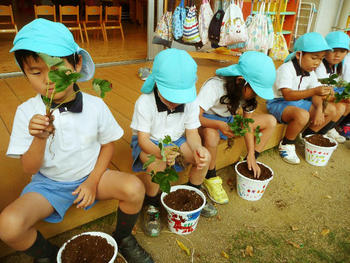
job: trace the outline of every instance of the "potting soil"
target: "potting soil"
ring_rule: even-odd
[[[178,189],[178,190],[171,192],[167,195],[164,198],[164,203],[169,207],[175,210],[180,211],[192,211],[197,209],[202,206],[203,202],[203,200],[201,196],[194,191],[185,189]]]
[[[114,255],[114,247],[108,243],[106,239],[102,237],[89,235],[82,235],[75,238],[68,243],[65,247],[62,253],[61,259],[62,263],[79,263],[83,262],[90,263],[108,263]]]
[[[246,162],[241,162],[237,167],[238,171],[243,175],[246,177],[251,179],[263,181],[270,178],[272,175],[271,171],[265,166],[261,164],[257,163],[260,168],[261,172],[259,178],[255,178],[254,175],[254,171],[248,169],[248,163]]]
[[[314,134],[314,135],[307,137],[306,140],[312,144],[323,147],[332,147],[336,145],[336,144],[332,142],[327,138],[323,137],[321,134]]]

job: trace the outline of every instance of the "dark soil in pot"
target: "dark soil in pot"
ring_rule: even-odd
[[[250,179],[263,181],[269,179],[273,175],[271,171],[265,166],[259,163],[257,163],[260,168],[261,172],[260,177],[258,178],[254,178],[254,174],[253,170],[250,170],[249,171],[247,162],[243,162],[239,164],[238,163],[237,169],[241,174]]]
[[[336,143],[332,142],[327,138],[320,134],[315,134],[306,138],[307,141],[312,144],[315,145],[323,147],[332,147],[336,145]]]
[[[62,263],[79,263],[83,262],[88,263],[108,263],[112,258],[114,254],[114,247],[108,243],[106,239],[102,237],[98,236],[86,235],[82,235],[75,238],[68,243],[67,244],[62,252],[61,259]]]
[[[186,189],[178,189],[175,191],[171,192],[165,196],[163,200],[166,205],[171,208],[178,211],[192,211],[197,209],[201,207],[203,203],[203,199],[199,194],[194,191]]]

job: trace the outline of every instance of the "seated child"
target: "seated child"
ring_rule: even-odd
[[[342,31],[335,31],[329,33],[325,38],[330,48],[332,48],[332,51],[327,51],[325,57],[319,67],[315,70],[316,74],[319,79],[323,78],[327,78],[334,74],[338,75],[340,79],[346,79],[349,81],[350,75],[347,70],[348,77],[343,69],[346,69],[345,63],[349,63],[350,61],[347,60],[345,61],[345,58],[348,53],[349,49],[350,40],[349,36]],[[335,104],[338,113],[343,113],[334,126],[337,127],[346,117],[350,111],[350,100],[346,101],[342,101]],[[343,136],[339,135],[336,129],[332,127],[332,129],[328,131],[327,135],[331,137],[336,139],[340,143],[344,143],[345,139]],[[339,93],[343,91],[344,88],[340,87],[335,87],[334,91]],[[334,100],[334,98],[331,99]]]
[[[147,167],[147,174],[139,175],[146,188],[145,205],[145,213],[144,228],[147,235],[154,236],[158,236],[160,232],[159,215],[159,196],[157,196],[159,189],[159,185],[152,182],[149,172],[163,171],[166,167],[166,163],[171,166],[174,162],[176,154],[168,154],[166,162],[161,160],[162,158],[158,145],[158,141],[163,140],[168,134],[174,143],[179,147],[186,163],[193,164],[189,173],[189,181],[188,185],[198,188],[201,186],[207,172],[210,160],[210,155],[207,149],[203,147],[197,129],[200,125],[199,118],[199,106],[195,100],[196,96],[197,64],[186,51],[175,49],[167,49],[160,52],[155,58],[153,65],[152,72],[147,79],[141,89],[142,94],[135,103],[135,107],[131,125],[133,132],[132,142],[131,145],[133,149],[132,154],[134,159],[133,168],[134,171],[143,171],[142,165],[149,159],[149,155],[154,155],[157,160]],[[175,165],[176,170],[180,171],[181,167]],[[146,216],[149,214],[153,214],[153,216]]]
[[[200,108],[200,119],[202,127],[200,133],[204,141],[204,145],[209,151],[212,157],[209,167],[209,169],[203,184],[208,193],[209,197],[216,203],[223,204],[228,202],[228,198],[226,193],[222,186],[222,179],[216,175],[216,171],[215,167],[216,161],[217,147],[221,139],[231,138],[235,136],[227,123],[232,122],[239,108],[242,107],[243,111],[243,117],[255,120],[250,126],[251,131],[244,136],[248,153],[247,156],[248,168],[253,170],[255,178],[260,176],[260,169],[256,162],[257,158],[272,134],[276,125],[276,120],[271,114],[259,114],[253,113],[257,106],[256,95],[268,100],[274,97],[272,87],[276,77],[276,72],[274,64],[271,58],[260,52],[252,51],[246,51],[240,58],[238,64],[233,65],[216,70],[216,76],[209,79],[205,82],[201,88],[197,98]],[[253,133],[258,125],[262,134],[260,143],[256,142]]]
[[[107,169],[114,151],[114,141],[123,136],[123,131],[102,99],[80,91],[77,84],[72,84],[63,91],[56,93],[54,84],[49,77],[50,68],[38,54],[43,53],[48,55],[62,58],[67,68],[74,72],[81,72],[82,76],[78,81],[86,81],[93,77],[95,66],[88,52],[78,46],[75,42],[72,34],[63,24],[49,21],[45,19],[36,19],[25,26],[16,34],[11,51],[15,54],[16,60],[37,95],[22,104],[17,108],[7,154],[11,157],[20,158],[25,173],[33,174],[31,182],[23,189],[21,196],[6,207],[0,214],[0,237],[7,245],[32,257],[36,263],[49,262],[56,262],[57,247],[44,238],[35,227],[36,222],[43,220],[53,223],[61,222],[67,210],[73,204],[78,208],[90,208],[96,200],[119,199],[119,204],[117,213],[118,219],[116,229],[113,235],[118,244],[118,249],[129,262],[153,262],[152,258],[139,244],[131,232],[143,203],[145,189],[141,181],[134,175]],[[43,96],[52,97],[55,107],[63,103],[59,108],[53,111],[55,132],[51,135],[52,128],[46,115],[46,107],[43,101]]]
[[[334,125],[334,121],[338,120],[335,106],[330,102],[324,110],[322,104],[323,99],[330,95],[333,91],[332,87],[322,85],[318,80],[314,70],[318,67],[325,56],[326,50],[331,50],[320,33],[312,32],[303,35],[297,39],[294,45],[294,52],[287,57],[285,61],[277,70],[276,81],[274,85],[274,99],[267,101],[267,108],[270,113],[274,115],[279,122],[286,123],[287,127],[285,135],[279,145],[279,153],[283,160],[291,164],[299,164],[300,160],[297,155],[295,149],[295,141],[297,136],[304,128],[308,123],[308,128],[304,131],[303,136],[314,133],[326,134]]]

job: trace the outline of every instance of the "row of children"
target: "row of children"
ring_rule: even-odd
[[[113,142],[124,134],[103,100],[79,91],[78,84],[72,85],[62,92],[54,94],[55,105],[64,102],[59,111],[54,111],[55,135],[50,137],[48,119],[42,97],[53,93],[54,87],[48,76],[50,70],[38,54],[42,53],[62,58],[71,70],[83,73],[82,81],[90,79],[94,73],[94,64],[88,53],[76,44],[71,33],[64,25],[43,19],[36,19],[21,29],[14,40],[13,52],[19,66],[38,95],[20,105],[16,112],[7,155],[20,158],[24,171],[33,175],[32,180],[24,189],[20,197],[6,207],[0,214],[0,238],[11,247],[33,257],[35,262],[54,262],[58,248],[45,239],[34,226],[37,221],[60,222],[70,206],[74,204],[79,208],[89,208],[98,200],[119,199],[116,228],[112,235],[117,241],[119,250],[129,262],[153,262],[152,258],[138,243],[131,232],[143,205],[147,216],[144,222],[146,235],[158,235],[160,230],[159,219],[159,186],[152,182],[149,173],[130,174],[107,169],[112,157],[114,148]],[[319,85],[314,72],[326,54],[342,49],[348,51],[348,47],[334,46],[330,49],[322,36],[316,33],[308,33],[296,41],[292,60],[284,64],[276,71],[272,60],[264,54],[252,51],[246,52],[240,57],[238,64],[218,69],[215,76],[206,81],[196,97],[197,64],[185,51],[174,49],[162,50],[155,58],[152,71],[141,89],[142,94],[136,102],[131,126],[133,130],[132,149],[134,171],[140,171],[151,153],[158,159],[147,168],[147,172],[164,170],[167,164],[172,165],[178,153],[167,150],[167,160],[163,162],[157,144],[168,134],[180,148],[185,162],[193,165],[189,174],[189,185],[200,189],[202,184],[214,202],[223,204],[228,202],[228,197],[222,186],[222,181],[215,172],[216,151],[220,138],[229,138],[234,136],[227,123],[232,121],[239,108],[243,108],[243,116],[253,118],[252,130],[260,125],[261,142],[257,145],[251,132],[245,135],[248,166],[257,178],[261,174],[256,160],[270,137],[278,120],[287,123],[287,133],[280,145],[280,153],[285,160],[290,161],[290,150],[296,137],[311,116],[311,125],[308,130],[315,132],[328,132],[343,115],[348,114],[348,104],[344,103],[344,111],[338,114],[338,105],[330,103],[322,117],[318,111],[319,102],[333,89]],[[268,100],[268,108],[272,114],[255,114],[257,95]],[[216,215],[216,208],[208,202],[203,212],[208,216]],[[275,105],[281,105],[280,110],[272,110]],[[334,62],[328,62],[331,68],[338,64]],[[302,99],[312,97],[312,101]],[[178,171],[182,167],[174,166]]]

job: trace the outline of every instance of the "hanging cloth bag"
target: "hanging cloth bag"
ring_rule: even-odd
[[[186,16],[186,10],[184,6],[184,0],[181,0],[180,4],[176,8],[174,11],[172,19],[172,28],[174,39],[178,40],[179,38],[180,40],[183,35],[183,27]]]
[[[213,16],[213,17],[210,22],[208,30],[208,37],[212,44],[217,45],[219,45],[218,44],[220,40],[220,32],[223,18],[225,13],[221,6],[220,6],[218,10]]]
[[[213,16],[213,12],[210,5],[209,0],[203,0],[201,5],[200,8],[198,19],[199,27],[199,32],[202,43],[204,45],[209,42],[208,36],[208,32],[209,26]]]
[[[155,35],[152,41],[153,44],[160,44],[165,46],[170,47],[173,39],[172,28],[172,12],[170,11],[166,11],[160,19],[157,24],[157,26],[155,31]]]
[[[220,37],[219,46],[225,46],[230,45],[238,43],[245,43],[248,37],[246,27],[243,16],[241,8],[232,1],[226,10],[225,13],[220,31]],[[244,2],[241,0],[241,6]]]
[[[274,35],[274,40],[273,45],[269,52],[269,56],[274,60],[280,60],[284,61],[284,60],[289,54],[288,47],[285,39],[282,33],[282,29],[283,25],[281,22],[280,17],[281,3],[278,11],[277,11],[275,23],[275,27],[276,31]]]
[[[267,54],[268,48],[268,32],[266,15],[264,14],[265,4],[266,3],[262,2],[259,12],[254,16],[252,18],[247,28],[248,36],[248,38],[245,49],[246,51],[248,50],[259,51],[264,53]]]
[[[195,5],[192,5],[189,10],[186,16],[186,18],[184,22],[183,33],[183,40],[185,43],[196,44],[194,43],[199,43],[201,40],[200,36],[199,31],[197,16],[197,11]]]

